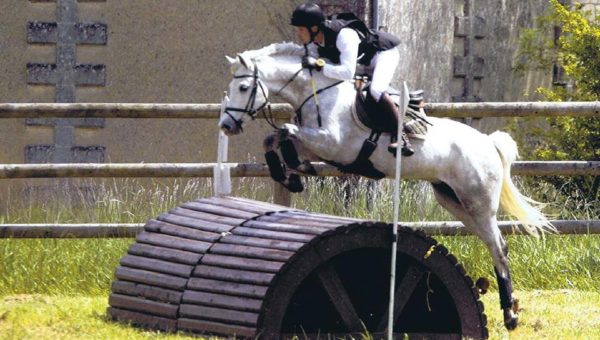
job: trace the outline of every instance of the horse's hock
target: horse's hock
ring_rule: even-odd
[[[312,213],[235,197],[213,197],[184,204],[148,222],[118,266],[109,301],[108,314],[114,319],[153,329],[267,339],[284,338],[292,335],[364,333],[366,328],[371,334],[384,333],[388,317],[389,269],[392,234],[390,225]],[[399,231],[394,332],[407,333],[412,338],[487,338],[486,319],[477,289],[462,267],[445,247],[421,233],[400,227]]]

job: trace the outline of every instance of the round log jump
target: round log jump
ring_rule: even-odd
[[[363,334],[367,331],[377,338],[386,331],[389,288],[389,264],[392,232],[389,224],[311,213],[286,207],[235,197],[213,197],[186,203],[148,222],[128,250],[116,271],[109,302],[108,314],[113,319],[152,329],[264,339],[290,338],[295,335],[311,338],[321,335]],[[453,255],[443,246],[421,232],[402,227],[399,231],[394,333],[411,338],[487,338],[486,318],[477,288]]]

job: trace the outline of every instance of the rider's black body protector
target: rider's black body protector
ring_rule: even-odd
[[[399,38],[386,32],[373,30],[368,28],[365,23],[358,18],[352,13],[341,13],[329,17],[329,20],[324,21],[320,26],[320,30],[324,33],[324,42],[323,46],[319,46],[318,50],[321,57],[328,58],[332,63],[340,63],[340,52],[336,46],[336,42],[340,31],[345,28],[350,28],[356,31],[361,41],[358,52],[359,58],[358,63],[365,65],[370,65],[372,59],[377,52],[388,50],[398,46],[400,42]]]

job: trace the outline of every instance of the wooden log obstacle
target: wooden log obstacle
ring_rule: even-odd
[[[276,339],[321,334],[358,334],[367,331],[377,337],[385,333],[389,288],[389,263],[391,247],[391,225],[354,219],[311,213],[286,207],[234,197],[213,197],[186,203],[148,222],[117,267],[109,302],[108,314],[111,318],[147,328],[169,331],[186,331],[244,338]],[[477,288],[453,255],[444,247],[422,233],[401,226],[399,230],[394,332],[414,338],[487,338],[486,318]]]

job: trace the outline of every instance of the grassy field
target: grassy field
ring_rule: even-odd
[[[198,339],[182,333],[172,335],[140,330],[127,325],[108,321],[106,316],[107,296],[57,296],[35,295],[14,295],[0,298],[0,337],[4,339],[142,339]],[[509,333],[503,326],[501,313],[493,307],[486,310],[490,339],[600,339],[600,293],[565,290],[546,291],[542,290],[516,292],[524,306],[520,313],[521,324],[516,330]],[[486,306],[497,306],[497,296],[491,293],[484,296],[483,300]],[[371,339],[367,334],[362,339]]]
[[[104,316],[110,284],[118,262],[134,239],[45,240],[0,239],[0,338],[140,338],[157,338],[158,334],[139,331],[105,322]],[[581,235],[577,236],[549,236],[539,240],[529,237],[509,236],[510,261],[515,287],[519,292],[522,308],[522,326],[510,338],[599,338],[600,280],[600,235]],[[121,223],[144,222],[184,202],[212,195],[210,181],[198,180],[153,183],[152,187],[144,186],[135,180],[104,181],[95,191],[61,193],[68,200],[6,200],[0,213],[0,223],[78,223],[101,222]],[[324,180],[311,180],[305,193],[294,196],[293,205],[298,208],[331,214],[386,221],[392,221],[392,189],[390,181],[380,181],[376,199],[369,201],[369,182],[361,180],[356,191],[345,199],[339,180],[329,178]],[[434,202],[431,192],[422,183],[403,183],[402,221],[446,220],[453,219]],[[436,237],[458,257],[473,278],[483,276],[494,279],[491,260],[482,242],[473,237]],[[577,219],[600,218],[594,211],[599,202],[577,202],[574,210],[572,201],[558,197],[547,207],[553,218]],[[234,195],[272,202],[270,195],[271,181],[262,179],[236,180]],[[494,289],[484,297],[493,338],[506,337],[497,300],[497,294]]]
[[[41,239],[37,240],[6,239],[0,241],[0,296],[11,294],[85,294],[96,295],[108,292],[115,268],[133,239],[50,240]],[[515,236],[508,238],[511,253],[510,262],[515,288],[523,290],[542,289],[573,289],[600,292],[599,276],[600,270],[600,236],[553,236],[541,241],[526,237]],[[491,260],[482,242],[473,237],[437,237],[438,241],[447,246],[459,259],[473,278],[484,276],[495,282]]]

